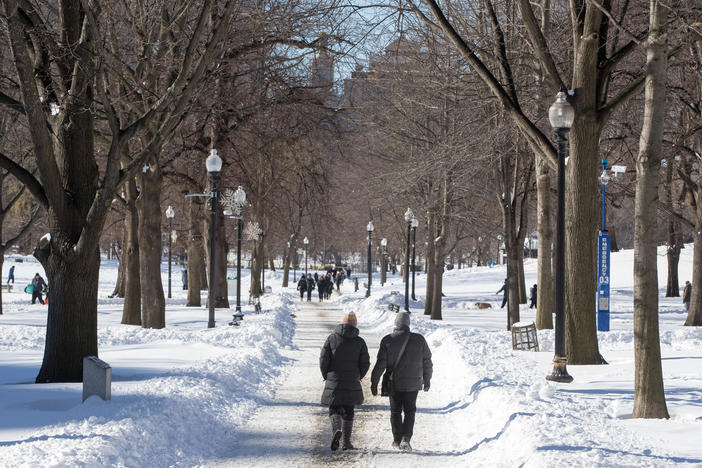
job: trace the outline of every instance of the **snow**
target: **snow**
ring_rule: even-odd
[[[33,384],[43,353],[46,307],[32,304],[22,291],[36,271],[45,276],[40,265],[29,256],[20,264],[10,257],[3,263],[3,280],[12,264],[16,266],[14,292],[3,292],[3,313],[0,317],[0,466],[397,466],[702,466],[702,329],[682,326],[686,316],[680,298],[660,298],[661,347],[669,420],[633,420],[633,251],[612,253],[612,311],[610,332],[598,332],[599,347],[609,366],[567,366],[575,381],[561,385],[544,380],[552,367],[554,337],[552,330],[538,330],[540,352],[513,351],[498,290],[506,274],[503,266],[454,269],[445,273],[444,321],[432,321],[422,314],[425,275],[417,274],[417,301],[410,301],[412,330],[424,334],[433,353],[434,375],[429,392],[420,392],[412,455],[392,451],[387,398],[370,396],[368,377],[363,382],[367,401],[357,409],[354,441],[359,451],[329,455],[327,410],[317,404],[323,388],[316,361],[328,329],[350,310],[355,312],[374,364],[379,339],[392,330],[395,316],[387,304],[404,305],[402,276],[393,274],[382,288],[377,274],[369,299],[348,280],[327,304],[300,303],[291,277],[289,290],[280,288],[280,272],[267,273],[266,282],[275,292],[262,297],[263,313],[254,315],[252,306],[244,306],[245,317],[240,327],[227,327],[234,309],[217,309],[217,328],[207,329],[207,311],[204,307],[187,309],[179,281],[174,281],[174,298],[167,300],[167,329],[151,330],[120,324],[122,300],[108,298],[116,281],[117,263],[103,260],[100,271],[98,332],[101,358],[113,367],[112,401],[105,402],[94,396],[81,405],[81,384]],[[692,277],[692,245],[682,250],[679,270],[681,282]],[[536,260],[526,259],[527,288],[536,281]],[[659,252],[659,283],[664,286],[667,268],[663,246]],[[534,310],[521,306],[521,322],[531,323]],[[476,309],[475,302],[490,302],[492,309]],[[248,286],[248,272],[244,272],[242,290]]]

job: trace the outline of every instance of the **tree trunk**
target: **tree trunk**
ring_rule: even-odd
[[[251,272],[252,277],[250,284],[250,290],[249,292],[252,297],[259,297],[262,291],[261,284],[261,271],[262,267],[263,243],[261,239],[254,242]]]
[[[97,295],[100,260],[98,244],[84,256],[67,259],[53,252],[53,248],[40,242],[40,247],[35,251],[35,255],[45,269],[49,286],[46,337],[42,366],[36,379],[36,383],[69,382],[82,382],[82,361],[85,356],[98,356],[97,335]]]
[[[161,255],[162,251],[160,194],[162,181],[162,176],[157,161],[153,161],[148,170],[140,175],[141,183],[141,190],[136,201],[137,210],[139,215],[139,228],[138,232],[139,248],[139,264],[140,278],[142,327],[160,329],[165,327],[165,300],[161,272]]]
[[[126,241],[126,246],[119,264],[124,264],[125,276],[125,290],[123,307],[122,324],[141,325],[141,284],[139,242],[139,217],[136,205],[137,194],[136,181],[133,179],[126,184],[125,191],[125,196],[127,200],[127,207],[125,219]]]
[[[229,248],[226,238],[226,230],[225,219],[223,215],[221,207],[217,207],[217,218],[215,234],[215,253],[216,257],[214,295],[215,299],[215,308],[229,308],[228,294],[227,289],[227,256]],[[206,304],[209,308],[209,303]]]
[[[675,212],[673,197],[673,161],[669,161],[666,170],[666,180],[664,192],[666,196],[665,202],[669,212],[667,225],[667,272],[666,297],[679,297],[679,287],[678,266],[681,248],[682,248],[682,234],[680,231],[680,224]]]
[[[203,289],[202,276],[202,272],[204,269],[204,256],[202,240],[202,203],[198,201],[195,197],[189,197],[188,200],[189,219],[190,223],[189,230],[189,241],[187,247],[188,251],[187,260],[188,290],[186,306],[191,307],[201,307],[201,290]]]
[[[522,245],[513,235],[507,235],[506,238],[509,242],[505,242],[505,246],[507,251],[507,271],[508,293],[508,330],[515,323],[520,322],[520,315],[519,306],[520,302],[519,279],[519,266],[520,260],[519,251]]]
[[[2,296],[2,284],[0,281],[0,315],[3,315]],[[0,250],[0,272],[2,271],[2,267],[4,263],[4,250]],[[0,223],[0,239],[2,235],[2,227]],[[6,284],[10,284],[9,282]]]
[[[525,280],[524,273],[524,255],[523,242],[517,246],[518,260],[517,266],[518,270],[517,278],[518,280],[519,304],[527,304],[527,297]]]
[[[662,28],[666,21],[668,7],[660,5],[658,0],[650,0],[650,33],[647,43],[647,57],[644,118],[637,161],[637,173],[635,207],[634,297],[634,322],[635,374],[633,418],[669,418],[665,400],[662,371],[659,335],[657,257],[657,215],[659,174],[666,107],[665,98],[667,50]]]
[[[553,233],[551,221],[551,188],[548,164],[544,158],[536,156],[537,188],[537,219],[538,241],[538,256],[537,283],[538,287],[536,319],[535,324],[538,329],[553,329],[554,295],[554,280],[551,267],[552,263],[552,251]]]
[[[432,275],[432,290],[430,314],[431,320],[442,320],[442,285],[444,265],[443,261],[442,250],[438,245],[434,250],[434,260],[431,267]]]
[[[435,215],[429,211],[427,214],[427,237],[426,268],[426,291],[424,315],[431,315],[434,291],[434,266],[435,262],[434,258],[435,252],[434,240],[436,227],[435,226]]]
[[[115,288],[110,296],[111,297],[117,297],[124,298],[125,290],[125,286],[126,266],[124,262],[124,256],[122,251],[119,256],[117,256],[114,248],[114,244],[111,244],[107,252],[113,252],[112,258],[117,258],[118,262],[118,274],[116,283]],[[123,227],[122,241],[122,245],[126,245],[126,217],[125,219]]]
[[[596,243],[595,228],[598,224],[597,178],[600,126],[594,113],[583,109],[580,117],[576,114],[576,120],[570,133],[570,145],[572,153],[566,168],[566,330],[566,343],[568,364],[600,364],[602,361],[599,353],[596,330],[595,297],[595,278],[596,268],[594,255]]]
[[[698,202],[696,208],[696,225],[693,234],[694,245],[693,250],[692,285],[690,306],[684,326],[702,326],[702,203],[699,202],[702,200],[702,178],[698,178],[696,198]]]

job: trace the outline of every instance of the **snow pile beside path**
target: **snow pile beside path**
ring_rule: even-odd
[[[101,357],[113,365],[112,401],[105,402],[93,396],[84,404],[80,404],[79,383],[72,393],[79,399],[67,409],[56,424],[37,427],[33,433],[0,444],[0,466],[194,466],[215,458],[235,442],[234,434],[252,415],[256,408],[274,397],[274,392],[283,377],[287,361],[278,350],[291,347],[295,324],[289,314],[296,308],[287,295],[264,298],[262,315],[248,314],[240,327],[219,326],[214,329],[192,329],[174,327],[161,330],[144,330],[137,327],[111,326],[100,330]],[[40,419],[37,414],[44,406],[39,401],[24,401],[3,409],[3,415],[17,420],[16,427],[21,427],[24,420]],[[163,368],[137,369],[140,361],[160,352],[168,356]],[[66,385],[56,385],[56,396],[65,396]],[[186,366],[173,368],[173,362],[190,362]],[[44,410],[58,411],[54,405],[48,405]],[[5,346],[12,347],[12,341],[7,341]]]

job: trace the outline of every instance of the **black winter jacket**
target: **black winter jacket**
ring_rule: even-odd
[[[379,348],[376,363],[371,374],[371,386],[377,386],[384,372],[393,367],[408,332],[410,337],[397,368],[393,370],[393,388],[397,391],[416,391],[421,390],[424,384],[429,384],[432,376],[433,366],[431,359],[431,352],[423,336],[417,333],[410,333],[408,328],[397,329],[382,339]]]
[[[297,289],[300,291],[305,292],[307,288],[307,281],[305,277],[302,277],[298,282]]]
[[[358,328],[345,324],[338,324],[333,333],[329,335],[322,349],[320,356],[320,369],[323,377],[326,381],[321,401],[325,405],[343,405],[347,406],[361,404],[364,399],[360,381],[366,374],[370,366],[370,361],[367,347],[365,341],[360,337]]]

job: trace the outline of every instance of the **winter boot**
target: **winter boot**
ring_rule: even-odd
[[[401,441],[399,446],[400,450],[404,452],[410,453],[412,452],[412,448],[410,444],[408,439],[404,436]]]
[[[334,451],[338,450],[340,440],[342,435],[342,422],[341,415],[335,414],[330,416],[332,427],[332,433],[333,435],[331,443],[331,450]]]
[[[343,441],[342,450],[351,450],[355,448],[351,443],[351,439],[353,423],[353,420],[343,420]]]

